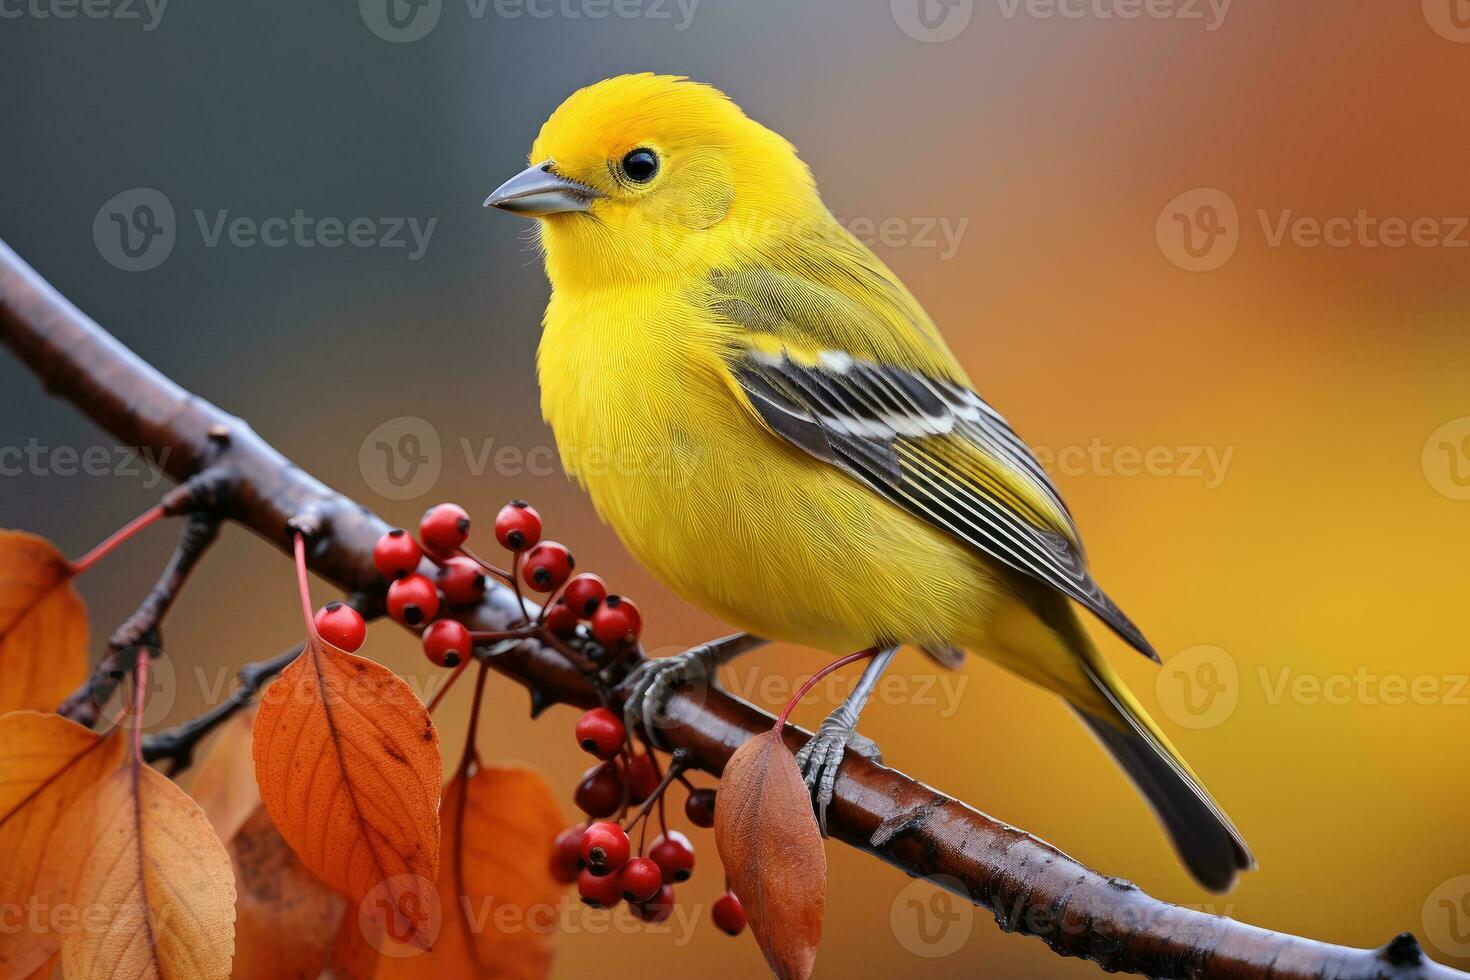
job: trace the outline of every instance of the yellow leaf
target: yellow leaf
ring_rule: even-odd
[[[492,977],[498,980],[539,980],[549,975],[553,956],[553,933],[562,887],[551,877],[550,862],[554,839],[565,823],[554,794],[540,773],[521,766],[491,766],[478,769],[467,782],[458,775],[445,786],[441,811],[444,830],[438,886],[439,930],[427,952],[388,942],[376,974],[377,980],[442,980],[449,977]]]
[[[0,713],[21,709],[54,710],[87,676],[87,617],[85,607],[71,584],[71,569],[66,559],[47,540],[21,531],[0,530],[0,673]]]
[[[236,912],[236,951],[232,973],[233,980],[313,980],[326,966],[347,903],[305,868],[281,836],[263,808],[258,807],[236,832],[229,845],[237,883]]]
[[[56,906],[55,895],[39,881],[42,859],[52,847],[67,847],[54,834],[63,815],[75,807],[100,780],[117,766],[125,745],[119,734],[104,737],[57,715],[24,710],[0,716],[0,909],[17,909],[23,917],[19,929],[0,929],[0,977],[24,976],[39,969],[61,944],[51,919]]]
[[[56,832],[69,851],[51,872],[75,884],[60,899],[78,913],[76,924],[65,932],[62,947],[63,971],[70,978],[106,977],[114,980],[223,980],[229,976],[233,948],[234,886],[229,856],[200,808],[167,777],[131,759],[101,782],[83,805],[73,808]]]
[[[441,778],[438,737],[428,713],[407,684],[388,669],[322,642],[319,648],[309,646],[266,691],[254,726],[254,760],[262,801],[281,834],[308,869],[359,907],[366,904],[388,929],[426,946],[427,913],[439,864],[438,792]]]

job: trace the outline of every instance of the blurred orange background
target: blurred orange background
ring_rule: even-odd
[[[7,116],[0,235],[91,314],[181,383],[246,418],[288,455],[392,521],[411,525],[428,504],[453,498],[485,524],[506,498],[528,497],[579,559],[644,605],[649,648],[668,652],[723,632],[640,571],[557,468],[538,408],[532,358],[547,287],[523,228],[477,203],[520,164],[540,122],[574,87],[623,70],[678,71],[715,83],[803,151],[832,210],[862,231],[927,306],[983,393],[1046,458],[1083,531],[1097,576],[1165,655],[1163,671],[1106,637],[1104,647],[1243,831],[1262,865],[1227,896],[1208,896],[1188,879],[1138,796],[1060,702],[980,662],[940,678],[913,652],[897,660],[898,684],[862,720],[893,766],[1157,895],[1278,930],[1365,947],[1412,929],[1436,959],[1470,969],[1470,855],[1463,753],[1470,736],[1470,656],[1464,632],[1470,530],[1470,134],[1470,47],[1442,4],[1243,4],[1172,3],[1170,16],[1114,17],[1128,2],[931,4],[927,28],[912,3],[703,3],[688,18],[606,18],[484,15],[450,2],[428,37],[399,45],[374,36],[353,12],[170,11],[156,33],[24,19],[6,33],[0,78],[33,82]],[[908,902],[933,892],[870,858],[833,844],[826,930],[816,976],[1086,976],[1095,969],[998,930],[986,912],[939,900],[940,940]],[[225,666],[274,654],[298,639],[290,566],[261,541],[230,531],[165,631],[178,676],[172,718],[198,712]],[[721,937],[707,920],[721,880],[711,835],[694,832],[700,864],[671,927],[654,935],[568,907],[557,976],[760,975],[755,943]],[[383,250],[205,248],[192,208],[248,214],[435,215],[438,226],[422,260]],[[154,499],[136,477],[69,477],[31,470],[0,480],[3,524],[45,532],[75,554]],[[481,751],[542,766],[567,799],[584,764],[566,707],[530,722],[524,690],[493,678]],[[108,196],[135,185],[162,189],[180,213],[179,245],[163,265],[141,274],[117,271],[93,247],[91,217]],[[108,445],[103,437],[0,357],[4,446]],[[160,530],[85,580],[99,641],[143,593],[171,544]],[[375,474],[368,435],[421,417],[438,439],[438,477],[406,500]],[[726,684],[769,708],[824,659],[806,650],[773,649],[738,663]],[[114,106],[63,67],[91,58],[139,66]],[[406,633],[377,624],[366,651],[424,683],[430,674]],[[456,753],[469,690],[441,709],[446,752]],[[796,713],[813,726],[843,691],[832,688]],[[1313,244],[1312,224],[1336,218],[1336,244]],[[1397,248],[1390,218],[1422,233]]]

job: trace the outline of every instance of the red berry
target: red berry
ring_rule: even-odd
[[[479,602],[486,590],[486,578],[480,565],[472,559],[464,556],[452,556],[445,561],[438,574],[438,585],[449,605],[467,605]]]
[[[732,892],[728,891],[717,900],[712,907],[712,918],[715,925],[723,931],[733,936],[737,935],[743,931],[746,925],[746,917],[741,903],[738,897]]]
[[[618,810],[623,800],[623,781],[617,768],[609,762],[586,771],[574,792],[574,803],[591,817],[609,817]]]
[[[539,513],[524,500],[514,500],[499,511],[495,520],[494,531],[498,542],[505,548],[514,552],[520,552],[535,545],[540,540],[542,525]]]
[[[425,576],[415,573],[392,582],[387,591],[387,608],[390,615],[397,621],[409,626],[420,626],[433,620],[438,615],[440,604],[439,597],[433,582]]]
[[[618,876],[611,874],[597,876],[588,868],[581,871],[577,879],[579,895],[584,903],[597,908],[613,908],[621,899]]]
[[[584,834],[582,844],[582,857],[590,870],[599,875],[609,874],[619,871],[628,861],[630,854],[630,841],[619,824],[607,821],[599,821],[588,826]]]
[[[566,828],[555,837],[550,865],[552,876],[565,885],[576,882],[583,867],[583,861],[581,855],[581,844],[585,828],[580,823]]]
[[[426,511],[420,523],[420,537],[426,550],[437,557],[444,558],[454,554],[469,536],[470,518],[464,509],[454,503],[442,503]]]
[[[626,734],[623,722],[607,709],[598,707],[590,710],[583,714],[575,726],[575,735],[580,746],[586,751],[602,759],[609,759],[616,755],[624,745]]]
[[[565,546],[557,542],[547,541],[536,545],[526,556],[523,563],[522,576],[526,584],[535,591],[546,593],[552,592],[566,582],[575,566],[573,556]]]
[[[649,850],[649,855],[659,866],[662,871],[664,883],[682,882],[690,878],[694,864],[694,851],[688,839],[680,832],[670,830],[656,838]]]
[[[610,649],[616,649],[624,642],[636,641],[641,631],[641,614],[633,601],[618,595],[608,595],[591,617],[591,630],[596,639]]]
[[[646,753],[640,753],[632,756],[630,764],[625,762],[622,756],[615,760],[620,772],[630,783],[630,801],[635,804],[644,802],[658,787],[661,780],[650,756]]]
[[[365,640],[366,634],[366,625],[361,615],[355,610],[339,601],[330,601],[315,612],[314,621],[317,631],[322,638],[332,645],[350,653],[359,649]]]
[[[663,885],[652,899],[645,902],[630,905],[630,909],[636,917],[645,922],[656,923],[662,922],[669,918],[673,911],[675,899],[674,890],[670,885]]]
[[[426,655],[431,662],[442,667],[456,667],[470,656],[472,648],[472,640],[469,630],[461,623],[456,620],[445,619],[432,623],[425,631],[422,638],[423,646]]]
[[[578,616],[566,603],[563,598],[559,598],[548,608],[544,621],[544,625],[555,634],[562,637],[569,637],[574,634],[578,623]]]
[[[694,826],[704,828],[713,827],[716,801],[716,791],[708,788],[700,788],[690,792],[686,799],[685,808],[686,816]]]
[[[403,577],[415,571],[422,559],[422,552],[417,542],[402,529],[393,529],[381,536],[375,545],[373,555],[375,565],[383,576],[390,581]]]
[[[631,902],[645,902],[655,897],[663,886],[661,870],[655,862],[646,857],[634,857],[619,871],[619,884],[624,898]]]
[[[567,584],[563,597],[581,619],[590,618],[607,594],[605,582],[596,574],[588,572],[574,576]]]

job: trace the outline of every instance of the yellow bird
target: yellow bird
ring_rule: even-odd
[[[552,290],[537,358],[544,410],[564,463],[635,557],[680,596],[754,636],[846,653],[879,648],[852,697],[827,720],[799,759],[821,806],[829,802],[844,749],[875,751],[854,732],[858,713],[898,645],[911,644],[951,668],[968,649],[1065,698],[1147,796],[1193,875],[1208,888],[1222,890],[1254,862],[1239,833],[1094,646],[1075,615],[1074,602],[1088,609],[1133,647],[1157,661],[1149,642],[1091,578],[1073,520],[1040,465],[1002,416],[980,398],[924,310],[894,274],[832,217],[791,143],[753,120],[717,89],[676,77],[641,74],[612,78],[573,93],[545,123],[531,150],[530,167],[494,191],[485,204],[537,218]],[[720,662],[760,641],[736,639],[649,664],[633,677],[630,713],[649,721],[674,684],[713,673]]]

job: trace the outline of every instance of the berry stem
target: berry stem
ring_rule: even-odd
[[[459,768],[460,776],[467,778],[470,774],[472,768],[477,768],[481,765],[477,745],[477,736],[485,686],[488,674],[488,660],[481,660],[477,677],[469,723],[467,727],[465,746]]]
[[[320,639],[315,623],[310,594],[305,551],[305,537],[299,530],[294,537],[294,555],[298,585],[304,619],[310,644],[315,650],[319,645]]]
[[[427,711],[432,714],[467,667],[473,662],[473,658],[468,658],[463,660],[453,671],[444,684],[433,696],[426,707]]]
[[[462,545],[459,550],[464,555],[481,566],[484,570],[509,583],[513,577],[510,572],[489,562],[467,547]]]
[[[825,677],[834,671],[854,662],[875,656],[880,651],[876,646],[841,658],[829,664],[820,670],[802,686],[790,700],[773,726],[773,730],[779,733],[783,729],[792,710],[811,689]]]
[[[80,575],[137,533],[154,523],[165,515],[164,505],[158,504],[129,522],[91,550],[79,558],[69,563],[72,575]]]
[[[513,557],[510,580],[518,606],[527,624],[531,624],[531,618],[527,609],[522,592],[519,572],[522,556],[522,552],[516,552]]]
[[[144,764],[142,743],[143,723],[143,714],[146,701],[147,686],[150,666],[150,656],[145,649],[139,652],[134,668],[134,693],[132,709],[132,750],[135,761],[140,766]]]
[[[636,814],[623,824],[624,832],[630,830],[646,817],[656,804],[660,803],[667,788],[687,764],[679,752],[672,757],[668,769],[663,775],[658,785],[642,804]]]

